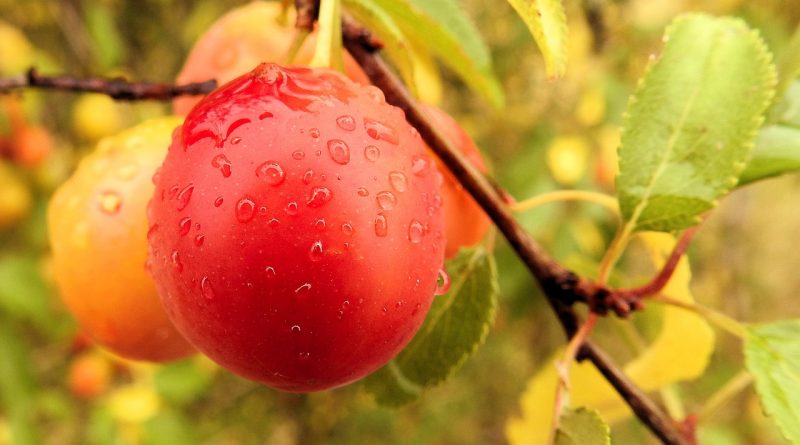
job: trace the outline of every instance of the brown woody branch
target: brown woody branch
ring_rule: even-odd
[[[67,76],[50,76],[39,74],[33,67],[26,74],[15,77],[0,79],[0,94],[8,93],[14,90],[26,88],[52,89],[77,92],[92,92],[105,94],[117,100],[166,100],[185,95],[204,95],[216,88],[217,83],[214,79],[203,82],[179,85],[145,82],[131,82],[121,78],[104,78],[100,77],[78,78]]]
[[[612,291],[580,277],[550,258],[516,221],[496,189],[442,134],[433,124],[409,92],[376,51],[375,39],[371,37],[369,31],[347,18],[343,22],[344,45],[359,63],[374,84],[383,90],[388,102],[403,109],[409,122],[419,131],[423,138],[489,216],[537,280],[564,329],[568,337],[573,337],[581,320],[571,306],[580,300],[589,303],[593,310],[603,309],[601,302],[610,303],[613,310],[624,313],[636,307],[618,307],[614,305],[627,306],[626,300],[616,299]],[[624,374],[601,349],[591,342],[585,342],[579,353],[579,358],[590,360],[623,398],[642,422],[666,444],[685,445],[691,442],[682,434],[673,420],[631,381]],[[634,306],[638,305],[638,300],[631,302]]]

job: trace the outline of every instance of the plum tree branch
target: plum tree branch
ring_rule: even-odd
[[[121,78],[104,78],[100,77],[78,78],[67,76],[56,76],[42,75],[32,68],[22,75],[8,78],[0,78],[0,94],[8,93],[14,90],[25,88],[51,89],[78,92],[93,92],[105,94],[117,100],[168,100],[178,96],[189,95],[204,95],[216,88],[217,84],[216,80],[180,85],[146,82],[131,82]]]
[[[586,301],[594,308],[603,305],[592,305],[593,301],[604,300],[614,296],[610,290],[580,277],[550,258],[516,221],[506,204],[489,181],[452,145],[434,125],[406,88],[376,51],[379,47],[368,30],[346,17],[343,21],[344,46],[358,62],[373,83],[384,91],[388,102],[403,109],[409,122],[419,131],[423,138],[489,216],[536,279],[569,338],[576,334],[579,323],[579,317],[572,307],[575,302]],[[666,444],[685,445],[691,443],[679,430],[675,422],[628,378],[599,347],[588,341],[580,348],[578,358],[590,360],[628,404],[641,421]],[[614,308],[617,312],[633,309],[629,308]]]

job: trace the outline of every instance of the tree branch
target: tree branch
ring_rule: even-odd
[[[489,216],[537,280],[569,338],[574,335],[579,325],[578,316],[571,306],[578,301],[602,301],[607,299],[611,293],[608,289],[580,277],[551,259],[515,220],[503,200],[489,182],[442,134],[433,124],[402,83],[378,54],[368,31],[347,17],[343,21],[343,34],[345,47],[359,63],[374,84],[383,90],[388,102],[404,110],[409,121],[420,133],[427,143]],[[579,358],[590,360],[623,398],[642,422],[652,430],[664,443],[672,445],[685,445],[690,442],[680,432],[669,416],[628,379],[606,354],[591,342],[586,342],[580,350]]]
[[[216,80],[179,85],[145,82],[130,82],[121,78],[104,78],[100,77],[78,78],[67,76],[48,76],[40,74],[32,68],[26,74],[15,77],[0,79],[0,94],[8,93],[16,89],[29,88],[54,89],[77,92],[92,92],[105,94],[117,100],[166,100],[185,95],[202,95],[207,94],[217,87]]]

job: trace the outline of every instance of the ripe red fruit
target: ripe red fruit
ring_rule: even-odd
[[[243,376],[283,390],[299,392],[320,390],[349,383],[379,368],[400,351],[418,329],[432,301],[444,255],[443,218],[434,167],[417,132],[405,120],[402,111],[385,103],[382,93],[375,87],[358,85],[334,71],[264,65],[211,93],[189,113],[182,128],[177,132],[158,176],[150,211],[150,266],[169,316],[187,339],[218,363]]]
[[[441,191],[444,207],[447,245],[445,254],[448,259],[455,256],[461,247],[472,246],[481,240],[489,228],[491,221],[479,205],[445,166],[436,158],[437,166],[443,177]],[[455,146],[460,149],[463,155],[476,167],[483,172],[487,170],[479,150],[467,132],[449,115],[443,111],[431,105],[421,104],[432,121]]]

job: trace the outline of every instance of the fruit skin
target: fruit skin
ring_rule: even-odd
[[[433,298],[444,254],[443,219],[435,170],[418,133],[405,121],[402,111],[386,104],[378,88],[358,85],[331,70],[281,67],[266,63],[209,95],[190,112],[175,138],[160,172],[150,210],[150,266],[169,316],[187,339],[216,362],[238,374],[285,391],[302,392],[321,390],[350,383],[383,366],[407,344],[422,322]]]
[[[432,150],[428,148],[435,159],[437,167],[443,176],[441,188],[445,217],[445,231],[447,242],[445,255],[448,259],[455,256],[460,248],[474,245],[482,239],[488,230],[491,223],[489,218],[478,204],[440,160],[432,154]],[[476,145],[464,129],[449,115],[440,109],[428,104],[420,104],[428,115],[432,122],[462,153],[470,162],[482,172],[486,172],[487,168]]]
[[[90,336],[100,344],[123,357],[137,360],[164,361],[185,357],[193,353],[193,349],[173,328],[161,306],[153,281],[144,268],[147,255],[146,235],[147,231],[146,207],[153,191],[152,174],[164,159],[172,130],[180,123],[180,118],[168,117],[149,121],[100,141],[96,150],[83,160],[71,178],[57,189],[49,205],[47,219],[53,257],[53,273],[63,301]]]
[[[284,62],[297,31],[294,27],[294,9],[290,8],[285,23],[280,22],[281,6],[278,2],[255,1],[231,10],[216,21],[196,42],[176,79],[179,84],[217,79],[219,86],[251,70],[263,62]],[[369,84],[369,79],[354,59],[345,51],[344,56],[345,73],[353,80],[363,84]],[[306,65],[311,61],[316,40],[316,34],[311,34],[306,40],[294,59],[293,64]],[[202,98],[197,96],[183,96],[173,102],[175,114],[184,115]]]

